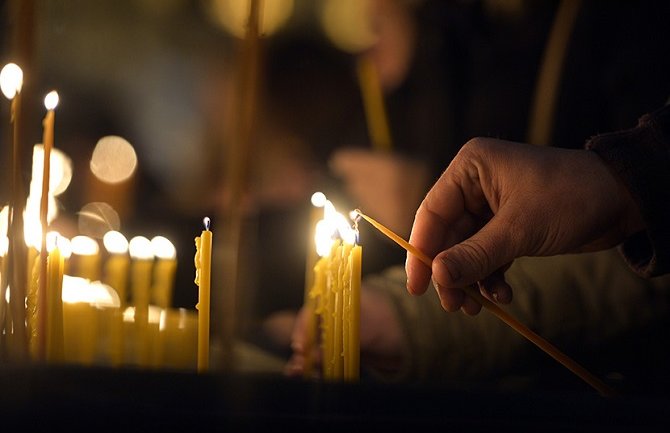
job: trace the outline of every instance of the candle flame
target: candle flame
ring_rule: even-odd
[[[128,253],[129,243],[125,236],[121,233],[117,231],[112,230],[105,233],[103,237],[103,244],[109,253],[114,254],[123,254]]]
[[[72,250],[72,245],[71,241],[63,236],[59,233],[55,231],[51,231],[46,233],[46,242],[47,252],[52,252],[55,248],[59,249],[64,257],[70,257]]]
[[[315,192],[311,197],[311,202],[314,207],[324,207],[327,200],[327,199],[324,193],[320,192]]]
[[[64,275],[63,278],[62,297],[62,301],[66,303],[86,303],[98,307],[114,307],[118,308],[120,305],[120,298],[114,289],[109,286],[98,281],[92,283],[87,279],[79,277],[75,277]]]
[[[29,198],[27,207],[24,213],[24,239],[26,246],[31,247],[41,252],[42,226],[40,222],[38,212],[36,211],[37,207],[34,199]]]
[[[8,233],[8,222],[9,210],[9,206],[4,206],[0,211],[0,235],[7,235]]]
[[[160,259],[164,259],[168,260],[176,258],[176,250],[173,244],[170,240],[165,237],[161,236],[156,236],[150,240],[151,242],[153,253],[156,257]]]
[[[53,90],[46,95],[44,101],[45,108],[48,110],[54,110],[58,104],[59,102],[59,97],[58,93],[54,90]]]
[[[0,235],[0,257],[5,257],[8,251],[9,245],[9,240],[7,236],[5,235]]]
[[[331,201],[326,200],[324,204],[324,218],[317,222],[315,230],[315,239],[317,254],[322,257],[329,255],[333,242],[340,241],[354,245],[357,241],[357,231],[350,224],[346,217],[337,211]]]
[[[23,82],[23,73],[21,68],[17,65],[13,63],[9,63],[3,67],[3,68],[0,72],[0,88],[3,94],[9,99],[13,99],[21,90]]]
[[[211,221],[209,217],[205,217],[203,218],[203,222],[205,229],[205,230],[209,230],[210,228]]]
[[[79,255],[94,255],[99,253],[99,246],[98,242],[94,239],[90,237],[82,235],[74,236],[71,241],[72,245],[72,253]]]
[[[129,252],[132,258],[137,259],[153,259],[154,256],[152,250],[151,241],[147,238],[143,236],[135,236],[130,240],[129,245]]]

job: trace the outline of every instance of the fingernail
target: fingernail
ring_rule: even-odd
[[[447,258],[442,257],[444,258],[441,258],[441,262],[445,265],[448,273],[452,282],[457,282],[460,280],[461,276],[460,270],[456,267],[454,263]]]

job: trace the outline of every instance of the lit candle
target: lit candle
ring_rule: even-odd
[[[34,359],[40,358],[40,342],[43,341],[46,345],[46,336],[42,339],[38,335],[40,331],[38,317],[40,313],[38,305],[39,301],[41,261],[40,259],[41,237],[41,227],[36,220],[33,225],[28,220],[24,226],[25,235],[24,237],[27,246],[26,273],[27,290],[26,295],[26,325],[28,340],[28,345],[30,356]]]
[[[71,239],[72,252],[73,256],[72,258],[74,267],[72,274],[92,281],[96,281],[100,279],[100,248],[98,242],[94,239],[90,237],[82,235],[78,235]]]
[[[47,344],[46,359],[50,362],[62,362],[64,358],[63,314],[62,293],[64,262],[64,258],[58,245],[57,234],[49,239],[53,240],[48,247],[48,262],[46,291],[47,297]]]
[[[65,275],[63,281],[62,299],[63,303],[63,318],[66,361],[86,365],[90,365],[103,358],[106,348],[106,336],[112,332],[113,318],[120,310],[119,298],[114,289],[107,285],[99,282],[92,282],[80,277],[73,277]]]
[[[345,379],[353,381],[357,381],[360,376],[360,304],[362,273],[362,249],[361,245],[355,244],[351,250],[349,257],[350,288],[349,303],[349,315],[350,319],[349,332],[349,356],[347,366],[347,373]]]
[[[199,288],[198,304],[195,306],[198,311],[198,344],[197,371],[206,371],[209,367],[209,350],[210,304],[211,264],[212,242],[212,233],[210,230],[210,219],[206,216],[203,221],[205,227],[200,236],[195,238],[196,251],[194,261],[196,274],[195,279],[195,283]]]
[[[131,284],[132,302],[135,307],[135,317],[134,321],[136,336],[136,345],[137,361],[140,366],[148,366],[150,360],[148,319],[150,298],[151,274],[154,258],[150,240],[143,236],[134,236],[129,243],[129,252],[132,259],[131,268]]]
[[[8,251],[9,241],[5,233],[7,233],[0,229],[0,318],[4,319],[7,315],[6,314],[6,307],[7,309],[6,298],[7,294],[6,289],[7,288],[5,279],[6,277],[6,262],[5,257]],[[0,328],[4,327],[5,323],[0,323]]]
[[[351,227],[346,218],[337,212],[331,202],[326,201],[324,208],[324,218],[317,223],[315,236],[317,251],[321,258],[315,267],[315,282],[312,294],[317,297],[316,311],[320,318],[321,329],[322,365],[323,377],[328,380],[354,380],[358,378],[358,364],[359,354],[351,352],[358,349],[360,326],[359,322],[360,300],[360,270],[361,250],[357,244],[357,230]]]
[[[25,324],[25,304],[24,300],[26,295],[25,264],[23,257],[24,251],[21,238],[23,221],[21,217],[21,210],[25,198],[23,194],[22,181],[20,124],[21,102],[21,90],[23,82],[23,73],[20,67],[13,63],[8,63],[0,72],[0,88],[5,96],[11,101],[11,114],[10,121],[12,129],[12,140],[11,153],[12,165],[10,181],[10,195],[8,221],[8,235],[7,274],[5,281],[10,292],[11,323],[7,328],[13,330],[13,336],[10,350],[21,359],[26,352],[26,346],[27,340]]]
[[[175,247],[168,239],[162,236],[155,236],[151,241],[153,252],[157,260],[154,269],[154,273],[152,293],[153,304],[163,308],[169,308],[172,303],[172,295],[175,275],[177,264]]]
[[[129,243],[125,236],[121,233],[117,231],[109,231],[103,237],[103,243],[108,253],[108,257],[105,263],[104,281],[115,290],[119,298],[120,308],[113,313],[110,337],[110,363],[114,366],[120,365],[123,361],[124,357],[124,348],[125,340],[123,336],[123,317],[122,313],[127,304],[128,297],[127,292],[128,272],[130,264],[130,260],[128,254]]]
[[[304,303],[303,307],[306,318],[306,324],[305,341],[303,349],[304,359],[303,376],[307,378],[313,376],[314,362],[314,350],[316,338],[316,328],[317,324],[316,309],[316,297],[313,293],[315,281],[315,266],[319,257],[314,246],[314,241],[316,225],[323,216],[323,207],[326,201],[325,195],[321,192],[317,192],[312,195],[311,200],[310,218],[309,223],[310,233],[306,250],[305,282]]]
[[[49,200],[50,158],[54,143],[54,127],[55,109],[59,101],[58,92],[52,91],[45,96],[44,103],[47,112],[43,122],[43,142],[42,185],[40,205],[41,242],[40,257],[40,273],[38,297],[38,309],[42,311],[41,305],[50,304],[47,298],[49,297],[47,283],[52,281],[52,272],[47,269],[48,256],[52,253],[47,252],[46,241],[46,233],[48,226],[47,220]],[[53,322],[49,315],[53,308],[47,308],[47,315],[38,315],[40,326],[40,335],[46,325],[47,326]],[[53,356],[49,348],[50,342],[47,340],[47,358]],[[58,260],[60,260],[60,250],[56,247]],[[51,331],[48,331],[48,336],[51,336]],[[48,272],[49,278],[46,277]]]
[[[108,253],[108,257],[105,263],[104,278],[104,282],[112,287],[117,293],[119,297],[121,306],[125,308],[128,298],[127,293],[128,273],[130,262],[128,254],[129,243],[125,236],[121,233],[117,231],[108,231],[103,237],[103,244]]]

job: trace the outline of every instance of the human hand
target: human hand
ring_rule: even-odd
[[[460,308],[468,314],[477,314],[482,307],[459,289],[478,282],[483,295],[501,303],[511,302],[512,292],[503,277],[504,271],[515,258],[523,256],[547,256],[573,252],[596,251],[614,246],[631,234],[644,228],[641,216],[631,196],[598,156],[590,151],[549,148],[477,137],[465,145],[427,195],[417,211],[409,242],[434,259],[430,270],[418,258],[408,255],[406,266],[408,277],[407,287],[410,293],[421,294],[426,291],[431,275],[444,310],[454,311]]]

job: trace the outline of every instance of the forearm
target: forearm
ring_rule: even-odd
[[[629,264],[639,274],[646,277],[660,275],[670,271],[670,197],[670,112],[670,104],[661,109],[642,117],[636,127],[628,130],[595,136],[585,146],[597,153],[625,186],[634,199],[645,222],[646,230],[634,234],[622,244],[620,249]]]
[[[506,273],[507,280],[514,289],[515,297],[511,305],[504,307],[518,319],[578,362],[584,353],[595,354],[599,348],[614,345],[624,335],[651,329],[670,313],[670,275],[656,278],[641,278],[626,267],[614,249],[595,253],[518,259]],[[402,380],[457,381],[484,378],[509,373],[525,367],[520,362],[530,356],[534,360],[545,356],[541,351],[494,316],[486,312],[473,317],[460,313],[447,313],[442,309],[437,296],[431,290],[422,296],[409,295],[404,286],[406,276],[401,266],[366,280],[369,287],[391,298],[406,336],[403,361],[394,373],[383,375],[387,379]]]

